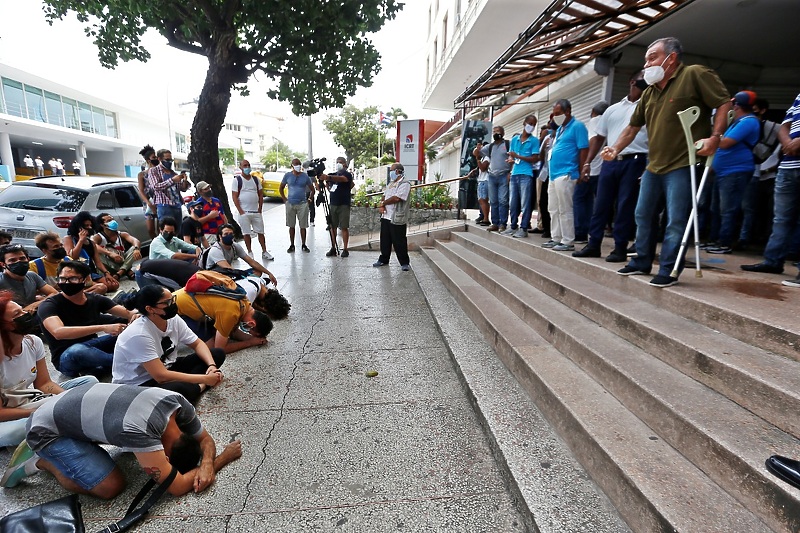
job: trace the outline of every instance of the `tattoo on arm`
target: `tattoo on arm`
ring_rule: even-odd
[[[145,473],[151,477],[151,478],[157,482],[159,482],[161,477],[161,472],[159,468],[155,467],[145,467],[144,469]]]

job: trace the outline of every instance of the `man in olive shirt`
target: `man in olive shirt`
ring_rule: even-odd
[[[650,285],[661,288],[676,284],[678,279],[670,275],[677,261],[682,267],[678,252],[692,206],[688,149],[677,113],[695,105],[700,108],[700,116],[692,127],[693,138],[702,140],[703,145],[696,155],[707,156],[714,154],[727,125],[727,114],[731,107],[730,96],[716,73],[707,67],[699,65],[686,66],[681,63],[682,47],[677,39],[670,37],[656,40],[646,50],[644,79],[648,84],[626,128],[613,146],[606,147],[601,154],[604,160],[611,161],[632,141],[642,126],[647,126],[649,141],[649,162],[641,181],[641,187],[635,215],[637,225],[636,244],[637,255],[618,273],[622,275],[650,274],[655,253],[654,213],[662,198],[666,198],[667,226],[660,254],[658,275],[652,278]],[[710,129],[712,109],[716,109],[713,125]]]

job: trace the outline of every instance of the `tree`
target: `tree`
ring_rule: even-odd
[[[288,168],[293,158],[297,158],[304,162],[307,158],[307,153],[296,151],[292,151],[289,146],[279,140],[275,140],[275,142],[267,149],[266,154],[261,161],[268,170],[275,171],[281,168]]]
[[[222,164],[227,167],[237,165],[237,163],[243,159],[245,155],[245,151],[242,149],[225,148],[218,150],[219,156],[219,160],[222,160]]]
[[[360,109],[352,105],[347,105],[336,115],[330,115],[323,122],[327,131],[331,133],[336,143],[344,149],[347,159],[353,162],[353,167],[373,167],[378,165],[378,144],[380,139],[382,155],[388,153],[394,155],[394,140],[387,135],[395,131],[395,127],[378,124],[379,112],[377,106],[370,106]],[[392,112],[400,116],[408,117],[400,108],[393,108]],[[394,117],[392,122],[396,124]]]
[[[359,86],[369,86],[380,67],[379,55],[367,35],[378,31],[387,20],[393,19],[402,6],[395,0],[345,0],[326,2],[315,0],[293,0],[289,2],[269,2],[245,0],[162,0],[154,2],[135,0],[45,0],[45,16],[51,24],[73,11],[86,26],[85,31],[97,44],[101,65],[112,69],[121,61],[138,60],[147,61],[151,56],[141,43],[142,36],[149,27],[164,36],[171,47],[207,57],[209,65],[191,130],[191,147],[188,159],[192,180],[206,181],[219,190],[224,190],[218,159],[218,137],[224,122],[233,87],[247,94],[246,84],[253,73],[261,72],[276,83],[266,92],[269,97],[290,103],[296,115],[309,115],[322,108],[341,107]],[[220,195],[227,211],[231,212],[225,195]]]

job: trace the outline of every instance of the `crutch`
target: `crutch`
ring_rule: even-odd
[[[688,243],[689,232],[694,226],[694,235],[696,258],[696,278],[702,278],[701,264],[699,255],[700,251],[698,219],[698,208],[697,204],[713,162],[714,154],[707,156],[702,177],[698,188],[696,188],[696,151],[703,147],[700,141],[694,142],[692,138],[691,125],[699,118],[700,110],[696,105],[683,111],[677,113],[685,134],[689,153],[692,194],[692,211],[685,230],[675,265],[671,273],[672,277],[678,277],[678,266]],[[733,117],[733,111],[729,111],[727,120],[729,124]]]

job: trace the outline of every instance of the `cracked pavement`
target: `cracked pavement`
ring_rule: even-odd
[[[413,272],[402,272],[394,257],[389,267],[372,268],[377,252],[352,252],[348,259],[324,257],[331,244],[323,225],[309,228],[310,253],[285,253],[288,243],[282,205],[264,214],[268,247],[276,259],[266,265],[279,279],[279,289],[293,303],[289,319],[276,322],[268,345],[230,354],[223,368],[226,378],[221,385],[207,392],[198,404],[198,414],[219,448],[234,438],[242,439],[243,457],[222,470],[208,491],[176,498],[165,496],[134,531],[148,532],[239,531],[303,532],[316,531],[380,532],[385,531],[521,531],[525,530],[481,427],[466,396]],[[87,530],[96,530],[121,516],[146,478],[131,454],[114,453],[128,480],[129,488],[111,503],[81,496]],[[0,515],[66,494],[48,474],[38,474],[14,489],[0,489]],[[0,466],[5,466],[11,454],[0,450]],[[378,371],[377,377],[366,377],[367,370]],[[422,258],[412,253],[412,265]]]

